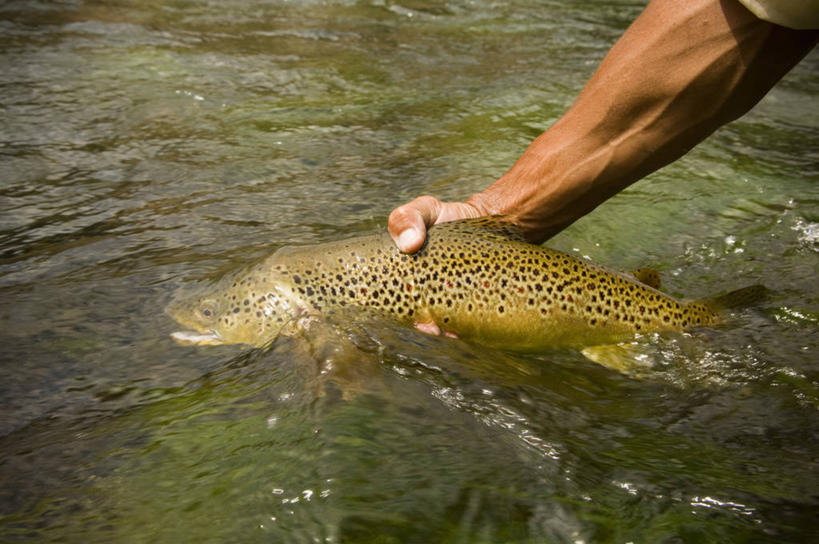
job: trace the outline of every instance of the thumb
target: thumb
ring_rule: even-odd
[[[438,199],[430,196],[422,196],[393,210],[389,217],[388,228],[390,234],[400,251],[407,253],[415,252],[422,246],[426,236],[427,228],[435,224],[439,217],[442,204]]]

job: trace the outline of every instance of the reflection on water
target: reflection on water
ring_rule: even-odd
[[[609,46],[641,8],[641,3],[619,2],[264,2],[251,0],[222,2],[5,2],[0,8],[0,292],[2,507],[2,532],[9,541],[81,540],[93,541],[484,542],[801,542],[815,531],[819,440],[817,224],[819,217],[818,55],[812,54],[746,118],[718,132],[688,156],[624,193],[549,243],[619,268],[657,267],[670,293],[698,297],[757,282],[772,289],[763,305],[738,312],[726,328],[639,339],[632,348],[651,365],[637,377],[614,373],[569,350],[521,357],[380,323],[340,323],[278,342],[265,351],[224,347],[186,350],[171,343],[164,308],[176,288],[219,276],[284,244],[320,242],[381,229],[392,206],[420,193],[462,198],[500,175],[531,140],[566,108]]]

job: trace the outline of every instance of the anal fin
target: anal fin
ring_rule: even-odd
[[[581,350],[581,353],[588,359],[598,364],[627,375],[637,375],[653,367],[653,362],[650,356],[633,343],[620,343],[618,344],[611,344],[590,346]]]

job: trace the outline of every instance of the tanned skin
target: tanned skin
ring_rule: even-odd
[[[508,172],[483,191],[473,195],[464,202],[443,202],[425,195],[395,209],[389,217],[389,231],[401,251],[414,252],[422,246],[427,228],[439,222],[501,213],[523,228],[528,240],[538,243],[547,240],[629,185],[678,158],[723,125],[745,114],[795,65],[812,49],[819,39],[818,30],[792,30],[759,19],[735,0],[653,0],[610,50],[573,105],[555,124],[537,138]]]
[[[614,45],[568,111],[533,142],[510,170],[484,190],[461,202],[443,202],[431,196],[422,196],[393,210],[389,218],[389,231],[400,251],[413,252],[422,247],[428,226],[461,218],[501,214],[520,226],[529,240],[541,244],[614,195],[650,173],[679,158],[721,126],[745,114],[819,42],[818,30],[793,30],[761,20],[735,0],[653,0]],[[415,326],[426,333],[442,334],[436,323],[419,323]]]

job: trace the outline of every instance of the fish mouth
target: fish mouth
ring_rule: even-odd
[[[203,333],[196,331],[187,330],[185,331],[178,331],[171,333],[171,337],[174,341],[183,346],[206,345],[221,345],[225,343],[221,336],[217,331],[211,329]]]

